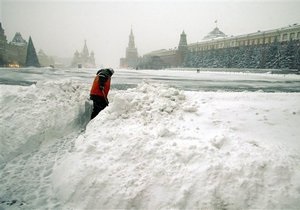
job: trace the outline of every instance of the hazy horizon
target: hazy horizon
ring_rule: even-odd
[[[71,58],[76,50],[81,51],[86,39],[89,51],[94,51],[97,65],[117,67],[121,57],[125,57],[126,48],[128,44],[130,31],[132,27],[139,56],[152,51],[177,47],[181,32],[186,31],[188,44],[199,41],[216,26],[214,20],[218,21],[217,26],[227,35],[237,35],[251,33],[260,30],[266,30],[283,27],[296,23],[300,24],[300,1],[204,1],[112,1],[61,1],[63,2],[44,0],[39,1],[13,0],[0,0],[0,19],[9,43],[16,32],[20,32],[26,41],[31,35],[37,52],[41,49],[48,55]]]

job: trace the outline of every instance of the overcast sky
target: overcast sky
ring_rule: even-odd
[[[140,56],[153,50],[174,48],[178,45],[181,32],[186,31],[188,44],[199,41],[215,27],[215,19],[219,28],[227,35],[238,35],[287,26],[296,23],[300,24],[300,0],[288,1],[270,1],[265,0],[257,1],[239,0],[207,1],[202,0],[194,1],[172,0],[132,1],[99,1],[93,0],[89,1],[79,0],[74,1],[26,0],[0,0],[0,20],[5,31],[8,41],[11,41],[16,32],[21,32],[23,38],[27,40],[31,34],[36,50],[43,49],[46,54],[64,57],[72,57],[76,50],[81,51],[85,40],[90,51],[94,51],[97,65],[118,67],[120,57],[125,57],[125,52],[128,44],[131,25],[135,38],[135,43]]]

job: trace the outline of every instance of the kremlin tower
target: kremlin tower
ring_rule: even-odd
[[[129,40],[128,47],[126,49],[126,57],[120,59],[120,67],[123,68],[136,68],[138,64],[138,56],[137,47],[136,49],[135,44],[133,32],[131,28],[131,32],[129,36]]]

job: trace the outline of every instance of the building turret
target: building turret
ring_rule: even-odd
[[[16,32],[16,33],[13,39],[10,44],[12,45],[19,46],[26,46],[27,44],[27,43],[23,38],[20,32]]]
[[[129,37],[129,41],[128,48],[135,48],[135,46],[134,37],[133,32],[131,28],[131,32]]]
[[[178,46],[178,50],[182,52],[186,52],[188,49],[187,44],[187,40],[185,32],[183,31],[180,37],[179,45]]]
[[[184,61],[185,58],[187,54],[188,50],[187,40],[185,32],[183,31],[181,35],[180,34],[180,39],[177,52],[177,57],[176,61],[177,60],[176,64],[177,66],[181,66]]]
[[[87,59],[89,56],[89,51],[86,43],[86,39],[84,42],[84,46],[82,52],[82,57],[83,59]]]

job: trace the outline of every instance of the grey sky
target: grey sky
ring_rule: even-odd
[[[36,50],[42,49],[49,55],[56,55],[62,57],[72,57],[76,49],[82,51],[84,41],[86,38],[89,50],[94,50],[97,64],[114,67],[119,66],[119,59],[125,56],[125,52],[128,42],[131,25],[135,36],[135,41],[139,56],[154,50],[174,48],[178,45],[180,35],[183,30],[186,32],[188,44],[199,41],[216,26],[214,21],[218,19],[218,26],[226,35],[236,35],[254,32],[258,30],[266,30],[290,25],[296,23],[300,24],[300,1],[230,1],[177,1],[166,0],[146,1],[79,1],[58,1],[42,0],[38,1],[20,0],[0,0],[0,18],[9,42],[17,31],[27,40],[31,34]]]

